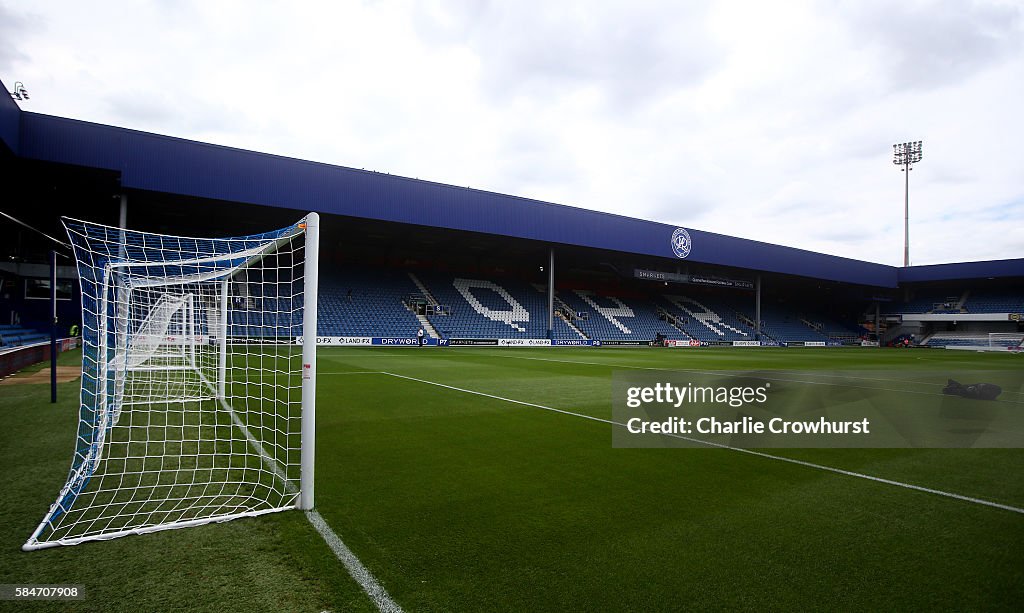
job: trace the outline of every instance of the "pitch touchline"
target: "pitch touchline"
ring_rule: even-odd
[[[665,434],[671,437],[716,448],[725,449],[763,458],[780,461],[815,469],[899,487],[1008,511],[1024,515],[1024,508],[999,503],[879,477],[814,463],[726,445],[675,434]],[[577,417],[621,427],[627,427],[624,423],[574,412],[462,388],[427,380],[389,372],[381,371],[381,374],[461,392]]]

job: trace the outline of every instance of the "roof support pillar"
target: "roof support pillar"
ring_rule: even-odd
[[[880,301],[876,300],[875,303],[875,335],[878,342],[878,346],[881,347],[882,345],[882,337],[880,325]]]
[[[755,339],[759,341],[762,340],[761,329],[762,329],[761,316],[761,296],[762,284],[761,275],[757,275],[755,289]]]
[[[549,250],[548,277],[548,282],[547,286],[548,292],[548,315],[547,338],[553,341],[554,303],[554,294],[555,272],[554,274],[555,259],[554,250],[552,246]]]

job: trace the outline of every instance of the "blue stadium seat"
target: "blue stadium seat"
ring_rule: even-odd
[[[584,313],[586,318],[576,320],[576,325],[590,338],[600,340],[627,341],[652,341],[659,333],[667,339],[680,340],[689,340],[688,336],[658,317],[656,305],[648,300],[632,296],[627,298],[610,295],[603,295],[587,290],[568,290],[557,293],[561,300],[578,313]]]
[[[14,347],[37,344],[50,341],[50,334],[27,328],[17,325],[2,325],[0,328],[0,346],[7,347]]]

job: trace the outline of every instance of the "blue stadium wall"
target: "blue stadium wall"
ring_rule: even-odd
[[[21,110],[12,98],[6,94],[7,88],[0,82],[3,92],[0,96],[0,153],[4,148],[8,154],[17,154],[19,149],[19,134]]]
[[[1024,275],[1024,259],[903,269],[687,228],[693,245],[685,259],[678,258],[670,245],[675,226],[467,188],[300,160],[24,111],[7,98],[0,105],[0,136],[7,148],[23,158],[119,172],[122,186],[126,188],[411,224],[469,231],[665,258],[665,267],[688,262],[718,265],[893,289],[901,282]]]

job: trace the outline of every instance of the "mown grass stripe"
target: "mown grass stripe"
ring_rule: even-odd
[[[676,434],[665,434],[671,437],[712,447],[735,451],[762,458],[780,461],[805,467],[875,482],[1003,510],[1024,515],[1024,508],[912,484],[805,461],[748,449],[739,448]],[[604,423],[619,427],[627,427],[624,423],[533,403],[509,398],[390,372],[382,371],[381,374],[493,399]]]

